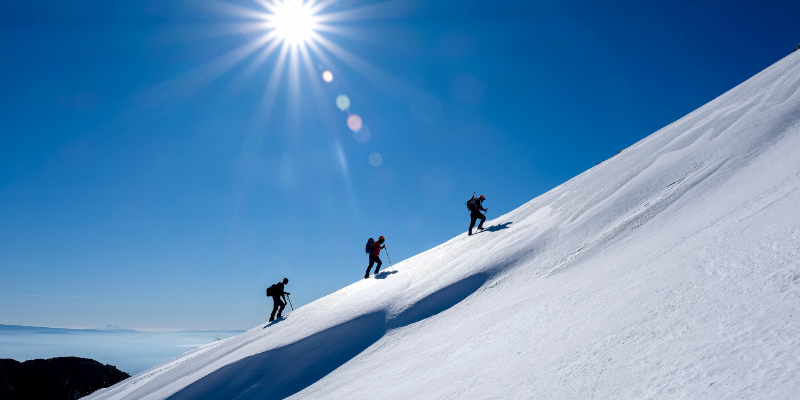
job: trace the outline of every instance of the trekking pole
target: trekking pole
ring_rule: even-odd
[[[386,249],[384,245],[384,249],[386,250],[387,259],[390,263],[390,268],[397,272],[396,268],[395,270],[393,266],[393,265],[389,256],[388,249],[387,247]]]
[[[292,310],[293,311],[294,311],[293,308],[293,306],[290,299],[290,296],[287,294],[286,296]]]

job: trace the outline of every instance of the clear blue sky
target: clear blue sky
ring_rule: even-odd
[[[510,211],[692,111],[790,53],[800,41],[800,2],[511,1],[429,0],[379,2],[356,0],[333,1],[318,14],[328,16],[316,46],[307,46],[308,58],[263,53],[265,29],[254,31],[252,11],[267,12],[255,1],[153,0],[125,1],[31,1],[0,4],[0,323],[58,327],[98,327],[110,324],[143,329],[219,328],[244,330],[266,320],[272,304],[263,294],[267,285],[287,276],[295,308],[362,278],[368,261],[362,250],[367,237],[385,235],[392,262],[401,261],[466,231],[469,220],[463,202],[475,191],[486,195],[490,218]],[[334,99],[345,94],[370,135],[354,135]],[[321,77],[326,69],[334,74],[331,83]]]

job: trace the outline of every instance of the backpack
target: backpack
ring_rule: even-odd
[[[266,289],[266,294],[268,297],[272,297],[276,294],[277,288],[277,284],[273,284]]]
[[[476,211],[475,198],[474,194],[466,203],[466,205],[469,211]]]
[[[373,238],[369,238],[366,245],[365,251],[367,254],[371,254],[373,250],[374,246],[374,240]]]

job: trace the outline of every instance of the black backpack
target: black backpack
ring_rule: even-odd
[[[466,203],[466,205],[469,211],[476,211],[477,208],[475,202],[475,196],[473,195]]]
[[[367,254],[371,254],[373,250],[374,244],[374,240],[373,238],[369,238],[366,245],[365,251]]]
[[[277,284],[273,284],[266,289],[266,293],[267,297],[272,297],[275,295],[276,295],[277,288]]]

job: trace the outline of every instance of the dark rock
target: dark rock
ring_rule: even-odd
[[[45,360],[39,359],[26,361],[21,363],[11,359],[0,359],[0,399],[14,400],[61,399],[77,399],[88,395],[99,389],[111,386],[130,377],[127,373],[118,370],[115,366],[105,365],[93,360],[75,357],[61,357]]]

